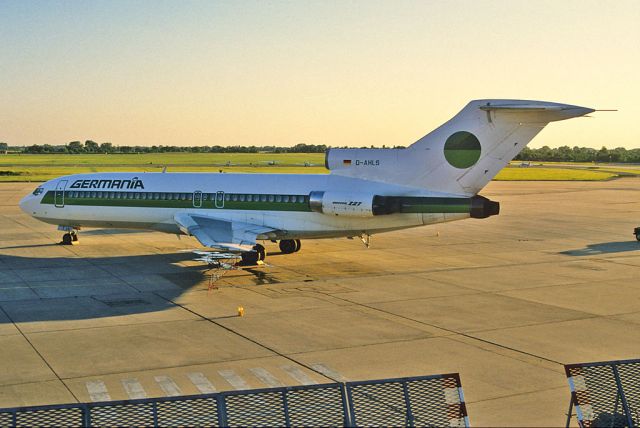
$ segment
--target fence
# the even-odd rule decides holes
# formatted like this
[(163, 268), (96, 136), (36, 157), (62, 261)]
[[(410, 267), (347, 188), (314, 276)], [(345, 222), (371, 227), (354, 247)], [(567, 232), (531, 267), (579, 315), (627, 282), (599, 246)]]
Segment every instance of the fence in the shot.
[(567, 423), (568, 428), (572, 414), (572, 409), (575, 405), (578, 422), (581, 427), (640, 427), (640, 359), (633, 360), (613, 361), (564, 365), (571, 391), (571, 398)]
[(338, 426), (374, 425), (439, 426), (468, 426), (467, 414), (458, 373), (441, 375), (357, 382), (337, 383), (240, 391), (233, 391), (200, 395), (91, 403), (57, 405), (0, 409), (0, 426), (171, 426)]

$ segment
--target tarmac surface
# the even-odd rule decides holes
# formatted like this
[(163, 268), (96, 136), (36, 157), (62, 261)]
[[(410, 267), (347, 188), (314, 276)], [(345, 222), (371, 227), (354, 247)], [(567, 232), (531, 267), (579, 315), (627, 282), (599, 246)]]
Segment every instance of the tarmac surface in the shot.
[[(482, 194), (501, 202), (501, 215), (483, 220), (468, 220), (373, 236), (369, 250), (357, 240), (304, 241), (301, 252), (284, 256), (269, 242), (266, 267), (227, 272), (210, 290), (207, 266), (193, 260), (197, 255), (180, 251), (199, 248), (196, 239), (150, 232), (81, 230), (79, 246), (59, 246), (61, 232), (22, 213), (16, 204), (35, 184), (10, 183), (0, 185), (0, 407), (95, 401), (205, 393), (224, 390), (460, 372), (472, 426), (558, 426), (564, 424), (570, 396), (562, 364), (640, 357), (640, 246), (631, 233), (640, 223), (640, 179), (630, 178), (604, 182), (492, 182)], [(238, 305), (244, 307), (245, 317), (236, 316)]]

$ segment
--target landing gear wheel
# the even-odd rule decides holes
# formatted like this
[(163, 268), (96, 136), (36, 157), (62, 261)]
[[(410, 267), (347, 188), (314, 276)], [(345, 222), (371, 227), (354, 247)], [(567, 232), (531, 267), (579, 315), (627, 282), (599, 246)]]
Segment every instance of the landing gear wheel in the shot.
[[(62, 240), (61, 244), (64, 245), (72, 245), (73, 241), (73, 239), (72, 234), (68, 233), (65, 233), (62, 238)], [(76, 239), (77, 241), (77, 238)]]
[(299, 241), (289, 240), (281, 240), (279, 243), (279, 247), (282, 253), (286, 254), (290, 254), (296, 252), (299, 247), (298, 242), (299, 244)]
[(296, 252), (300, 251), (301, 247), (301, 241), (298, 239), (295, 240), (296, 245), (295, 252)]
[(77, 233), (71, 233), (72, 242), (78, 242), (79, 240)]
[(259, 259), (259, 254), (255, 251), (250, 251), (248, 252), (241, 253), (241, 256), (242, 264), (247, 265), (256, 265)]
[(253, 248), (253, 249), (258, 255), (258, 260), (260, 261), (264, 261), (266, 257), (267, 253), (265, 247), (260, 244), (256, 244)]
[(640, 241), (640, 227), (636, 227), (634, 230), (634, 234), (636, 237), (637, 241)]

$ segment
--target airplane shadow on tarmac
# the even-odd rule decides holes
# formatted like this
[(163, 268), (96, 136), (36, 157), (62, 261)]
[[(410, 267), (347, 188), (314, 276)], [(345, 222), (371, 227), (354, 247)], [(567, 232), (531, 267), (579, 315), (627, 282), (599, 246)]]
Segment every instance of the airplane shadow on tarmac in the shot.
[[(164, 311), (176, 307), (175, 300), (187, 291), (208, 289), (212, 269), (203, 263), (193, 262), (198, 256), (190, 252), (181, 253), (87, 258), (65, 257), (44, 258), (15, 256), (2, 254), (0, 248), (0, 324), (13, 323), (86, 320), (111, 317), (118, 317)], [(256, 285), (277, 282), (261, 269), (245, 268), (227, 272), (244, 284)]]
[(623, 241), (589, 244), (585, 248), (560, 252), (562, 254), (572, 256), (586, 256), (606, 254), (640, 251), (640, 242), (635, 241)]

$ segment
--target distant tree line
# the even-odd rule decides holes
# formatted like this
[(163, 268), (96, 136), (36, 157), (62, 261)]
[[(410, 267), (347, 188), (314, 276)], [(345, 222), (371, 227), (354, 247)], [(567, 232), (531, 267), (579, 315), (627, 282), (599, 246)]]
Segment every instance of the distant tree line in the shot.
[(21, 152), (33, 154), (51, 153), (88, 154), (98, 153), (107, 154), (152, 153), (188, 152), (195, 153), (257, 153), (261, 152), (284, 153), (322, 153), (326, 151), (327, 145), (299, 144), (292, 147), (262, 146), (168, 146), (161, 145), (143, 146), (116, 146), (109, 142), (99, 144), (91, 140), (88, 140), (83, 143), (79, 141), (73, 141), (65, 145), (33, 145), (22, 148)]
[(570, 162), (604, 162), (627, 163), (640, 163), (640, 149), (632, 149), (628, 150), (621, 147), (612, 149), (608, 149), (603, 146), (600, 150), (591, 148), (562, 146), (557, 148), (551, 148), (547, 146), (536, 149), (525, 147), (519, 155), (514, 159), (524, 161)]
[[(119, 154), (142, 153), (163, 153), (180, 152), (203, 153), (258, 153), (262, 152), (277, 153), (324, 153), (329, 147), (325, 145), (304, 144), (304, 143), (297, 144), (291, 147), (271, 146), (168, 146), (161, 145), (145, 146), (116, 146), (109, 142), (99, 144), (91, 140), (88, 140), (83, 143), (79, 141), (74, 141), (64, 145), (34, 145), (23, 147), (8, 147), (9, 151), (33, 154), (47, 154), (51, 153), (74, 154)], [(405, 148), (402, 146), (394, 146), (394, 148)], [(384, 146), (381, 148), (385, 149), (388, 147)]]

